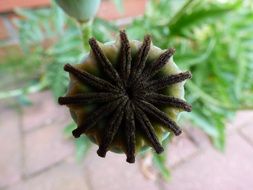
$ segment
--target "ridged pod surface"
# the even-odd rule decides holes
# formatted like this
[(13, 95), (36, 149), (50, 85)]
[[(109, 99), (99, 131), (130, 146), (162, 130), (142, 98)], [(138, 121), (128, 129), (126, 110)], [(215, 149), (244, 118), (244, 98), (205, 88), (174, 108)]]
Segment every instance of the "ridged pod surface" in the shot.
[(63, 68), (70, 73), (70, 82), (66, 97), (59, 97), (59, 104), (68, 106), (72, 117), (77, 124), (77, 128), (73, 131), (73, 135), (77, 138), (83, 134), (87, 135), (91, 140), (99, 146), (97, 153), (100, 157), (105, 157), (107, 151), (124, 152), (127, 157), (127, 162), (131, 163), (135, 162), (135, 154), (151, 146), (158, 153), (163, 152), (162, 141), (171, 133), (177, 136), (181, 134), (181, 130), (176, 123), (178, 116), (181, 111), (191, 111), (191, 106), (184, 101), (184, 86), (185, 80), (191, 78), (191, 73), (187, 71), (183, 73), (174, 62), (172, 57), (175, 51), (174, 49), (162, 50), (152, 44), (150, 35), (147, 35), (142, 42), (135, 40), (128, 40), (126, 33), (122, 30), (117, 40), (103, 44), (92, 38), (88, 41), (91, 47), (91, 51), (84, 59), (81, 64), (77, 64), (73, 66), (68, 64)]

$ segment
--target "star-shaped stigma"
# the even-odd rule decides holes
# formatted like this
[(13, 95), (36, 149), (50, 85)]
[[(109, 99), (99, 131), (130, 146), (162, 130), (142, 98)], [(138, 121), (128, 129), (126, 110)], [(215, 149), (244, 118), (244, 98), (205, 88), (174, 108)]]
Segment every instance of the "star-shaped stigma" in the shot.
[(151, 38), (149, 35), (145, 36), (144, 40), (136, 55), (132, 58), (130, 44), (125, 31), (120, 31), (120, 46), (119, 57), (116, 65), (113, 65), (105, 55), (95, 39), (91, 38), (89, 41), (90, 46), (100, 70), (104, 74), (104, 78), (95, 76), (83, 70), (78, 69), (68, 64), (64, 65), (64, 70), (70, 73), (81, 83), (95, 89), (94, 92), (87, 92), (75, 95), (63, 97), (59, 97), (59, 104), (64, 105), (82, 105), (95, 104), (99, 105), (95, 110), (89, 113), (84, 123), (78, 126), (73, 132), (73, 136), (77, 138), (88, 130), (96, 126), (99, 121), (106, 117), (108, 118), (108, 122), (104, 129), (103, 136), (99, 143), (97, 154), (104, 158), (116, 134), (120, 131), (125, 135), (124, 139), (127, 158), (127, 162), (131, 163), (135, 163), (135, 153), (136, 129), (140, 130), (152, 146), (157, 153), (162, 153), (164, 149), (160, 143), (151, 122), (156, 121), (176, 135), (180, 135), (181, 131), (176, 122), (169, 118), (166, 113), (162, 111), (159, 107), (173, 107), (182, 109), (186, 111), (191, 111), (191, 106), (184, 101), (175, 97), (165, 95), (163, 90), (170, 85), (181, 82), (192, 77), (190, 72), (184, 72), (172, 75), (166, 76), (158, 74), (174, 53), (174, 49), (169, 49), (160, 55), (158, 59), (149, 64), (146, 63), (151, 46)]

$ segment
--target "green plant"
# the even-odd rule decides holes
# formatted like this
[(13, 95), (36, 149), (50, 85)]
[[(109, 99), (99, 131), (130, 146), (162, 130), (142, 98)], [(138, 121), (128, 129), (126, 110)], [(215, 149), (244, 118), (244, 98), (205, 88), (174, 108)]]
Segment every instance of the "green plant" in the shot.
[[(135, 21), (132, 25), (128, 27), (128, 33), (138, 39), (143, 35), (143, 31), (150, 31), (154, 38), (155, 43), (162, 47), (170, 46), (176, 48), (175, 60), (182, 68), (192, 71), (193, 77), (192, 81), (187, 84), (187, 97), (193, 106), (193, 113), (182, 116), (189, 119), (208, 134), (212, 139), (215, 146), (221, 150), (224, 150), (225, 138), (225, 122), (238, 110), (252, 107), (249, 100), (252, 93), (252, 81), (248, 80), (252, 71), (252, 56), (250, 52), (251, 48), (249, 37), (252, 30), (248, 23), (252, 16), (252, 7), (245, 8), (241, 0), (228, 3), (224, 3), (201, 1), (187, 1), (177, 12), (166, 17), (167, 13), (175, 10), (171, 1), (160, 0), (162, 1), (151, 1), (151, 5), (143, 17)], [(162, 7), (169, 7), (172, 9), (162, 11)]]
[[(81, 31), (75, 21), (67, 17), (62, 11), (62, 10), (53, 4), (51, 9), (28, 10), (22, 9), (16, 9), (16, 13), (24, 19), (15, 19), (14, 22), (19, 30), (19, 40), (23, 53), (18, 59), (23, 63), (21, 64), (9, 64), (5, 61), (1, 65), (3, 73), (8, 69), (11, 73), (16, 66), (21, 67), (19, 71), (25, 75), (27, 67), (28, 67), (36, 71), (33, 75), (31, 71), (29, 78), (38, 82), (35, 84), (27, 85), (28, 92), (35, 86), (43, 86), (43, 88), (50, 88), (56, 98), (63, 94), (66, 90), (68, 79), (67, 74), (62, 69), (64, 64), (69, 63), (78, 63), (83, 57), (85, 53), (83, 49)], [(96, 19), (93, 24), (96, 29), (94, 33), (100, 41), (105, 41), (111, 38), (110, 30), (117, 30), (112, 24), (102, 24), (106, 22), (100, 19)], [(13, 91), (9, 91), (0, 93), (1, 98), (18, 95), (21, 95), (23, 90), (21, 88), (18, 93), (13, 93)], [(15, 62), (12, 57), (10, 56), (9, 62)]]

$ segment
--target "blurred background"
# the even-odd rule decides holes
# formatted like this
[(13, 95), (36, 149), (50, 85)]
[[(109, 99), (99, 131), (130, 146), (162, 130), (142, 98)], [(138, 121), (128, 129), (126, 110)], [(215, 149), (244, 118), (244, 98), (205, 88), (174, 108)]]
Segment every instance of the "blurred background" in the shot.
[[(141, 189), (156, 190), (201, 190), (205, 189), (232, 190), (251, 190), (253, 185), (253, 43), (253, 2), (249, 0), (101, 0), (79, 0), (75, 1), (63, 0), (52, 1), (48, 0), (0, 0), (0, 7), (0, 190), (120, 190), (137, 190)], [(152, 34), (153, 44), (164, 49), (171, 47), (177, 48), (173, 59), (182, 70), (190, 70), (194, 77), (186, 83), (186, 100), (193, 105), (193, 112), (181, 115), (179, 122), (185, 132), (179, 137), (167, 140), (165, 153), (157, 155), (150, 151), (139, 155), (136, 164), (125, 163), (125, 156), (109, 152), (105, 160), (96, 155), (96, 146), (83, 136), (77, 140), (72, 137), (71, 132), (75, 126), (66, 107), (60, 107), (57, 103), (57, 98), (65, 94), (68, 83), (68, 75), (62, 70), (65, 63), (77, 64), (88, 51), (87, 40), (92, 35), (102, 42), (113, 40), (121, 28), (125, 28), (130, 39), (142, 40), (146, 33)], [(79, 6), (80, 13), (69, 5), (62, 10), (56, 3), (73, 2), (85, 2)], [(88, 13), (82, 16), (82, 12)]]

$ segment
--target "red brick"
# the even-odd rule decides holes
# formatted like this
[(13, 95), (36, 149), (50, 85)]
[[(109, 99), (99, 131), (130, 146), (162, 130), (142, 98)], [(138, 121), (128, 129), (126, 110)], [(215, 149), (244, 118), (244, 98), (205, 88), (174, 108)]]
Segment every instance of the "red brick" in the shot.
[(114, 20), (120, 18), (131, 17), (138, 16), (144, 13), (146, 2), (147, 4), (147, 0), (137, 0), (139, 1), (133, 0), (129, 0), (127, 1), (123, 1), (124, 12), (122, 13), (118, 12), (115, 5), (112, 1), (106, 1), (102, 2), (97, 15), (102, 18), (110, 20)]
[(4, 22), (2, 18), (0, 18), (0, 40), (6, 40), (9, 36), (8, 31), (5, 26)]
[(73, 154), (73, 150), (74, 146), (72, 142), (63, 138), (63, 129), (64, 123), (59, 124), (52, 124), (45, 127), (26, 134), (25, 139), (25, 174), (28, 175), (39, 172), (61, 161), (69, 155)]
[(29, 179), (28, 180), (16, 185), (9, 189), (7, 190), (88, 190), (87, 181), (82, 169), (81, 170), (77, 164), (71, 163), (64, 163), (62, 164), (57, 166), (35, 177), (33, 177)]
[[(116, 8), (115, 4), (111, 1), (102, 1), (101, 5), (98, 11), (98, 17), (104, 18), (105, 19), (112, 20), (120, 18), (131, 17), (138, 16), (144, 13), (145, 7), (147, 0), (137, 0), (139, 1), (133, 0), (129, 0), (127, 1), (123, 1), (124, 11), (123, 13), (120, 13)], [(39, 0), (35, 1), (27, 0), (28, 1), (14, 0), (11, 1), (7, 0), (1, 0), (0, 3), (0, 12), (4, 12), (11, 11), (16, 8), (19, 7), (31, 8), (34, 7), (49, 6), (51, 1), (47, 0)]]
[(227, 144), (227, 148), (224, 154), (221, 153), (211, 148), (207, 148), (203, 153), (192, 159), (190, 159), (172, 171), (172, 179), (170, 183), (164, 185), (164, 189), (191, 190), (212, 190), (216, 189), (221, 190), (249, 190), (253, 185), (253, 169), (252, 171), (253, 150), (251, 146), (243, 139), (239, 135), (235, 135), (229, 136)]
[(186, 126), (186, 128), (185, 126), (183, 130), (187, 135), (190, 140), (191, 138), (191, 140), (197, 147), (202, 148), (206, 148), (207, 146), (211, 146), (211, 141), (209, 139), (208, 135), (200, 129), (198, 127), (194, 126)]
[(92, 189), (101, 190), (109, 189), (110, 190), (142, 190), (140, 189), (156, 190), (158, 189), (153, 181), (148, 180), (144, 178), (140, 171), (138, 167), (138, 163), (130, 164), (125, 161), (125, 155), (121, 154), (118, 154), (110, 152), (107, 153), (106, 158), (101, 158), (97, 156), (96, 152), (97, 146), (90, 150), (85, 161), (86, 169), (89, 173), (89, 179)]
[(54, 99), (49, 91), (46, 91), (38, 93), (32, 94), (29, 96), (29, 100), (31, 100), (32, 104), (31, 106), (25, 107), (23, 109), (23, 126), (25, 131), (29, 131), (29, 130), (38, 128), (42, 126), (45, 126), (54, 122), (60, 122), (65, 121), (66, 123), (71, 120), (67, 107), (58, 105)]
[(228, 134), (230, 134), (237, 131), (237, 129), (239, 129), (246, 125), (247, 123), (251, 123), (252, 121), (253, 115), (253, 111), (251, 110), (246, 110), (242, 111), (238, 111), (235, 116), (233, 121), (232, 119), (227, 125)]
[(253, 145), (253, 123), (251, 122), (247, 124), (245, 124), (245, 125), (241, 130), (241, 132), (244, 138), (247, 140)]
[(3, 186), (7, 186), (12, 184), (15, 183), (20, 180), (22, 172), (21, 169), (22, 164), (21, 163), (21, 148), (22, 148), (20, 139), (18, 117), (17, 113), (15, 111), (5, 110), (1, 110), (0, 119), (0, 148), (1, 152), (0, 157), (0, 190)]
[(171, 167), (175, 166), (184, 161), (188, 158), (192, 156), (198, 152), (198, 148), (193, 144), (191, 140), (188, 139), (184, 132), (181, 136), (173, 138), (172, 142), (168, 145), (168, 154), (167, 158), (168, 166)]
[(37, 1), (29, 0), (1, 0), (0, 3), (0, 12), (4, 12), (11, 11), (16, 8), (20, 7), (27, 8), (35, 7), (46, 6), (50, 4), (50, 0), (35, 0)]

